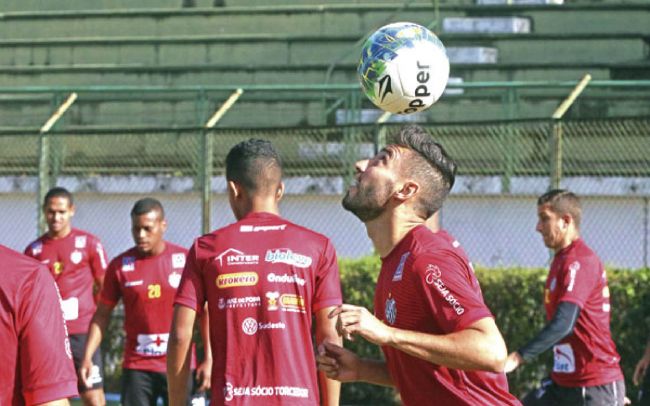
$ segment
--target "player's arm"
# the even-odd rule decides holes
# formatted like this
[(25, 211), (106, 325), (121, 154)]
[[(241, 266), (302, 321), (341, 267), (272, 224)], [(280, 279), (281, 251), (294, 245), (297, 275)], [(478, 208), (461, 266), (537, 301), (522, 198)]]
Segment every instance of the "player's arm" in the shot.
[(645, 349), (644, 354), (637, 364), (635, 368), (633, 379), (633, 383), (636, 385), (640, 385), (642, 381), (644, 376), (647, 372), (647, 370), (650, 365), (650, 337)]
[(198, 317), (199, 328), (204, 350), (204, 359), (197, 368), (196, 373), (197, 382), (199, 383), (198, 391), (205, 391), (210, 389), (212, 366), (213, 361), (210, 341), (209, 328), (209, 320), (207, 304), (206, 303), (203, 310)]
[(90, 259), (90, 266), (94, 281), (93, 286), (93, 296), (96, 304), (98, 303), (100, 298), (100, 294), (102, 290), (107, 267), (106, 253), (102, 245), (97, 239), (92, 242), (93, 248), (89, 250), (91, 254)]
[(103, 338), (103, 335), (108, 326), (114, 306), (102, 301), (98, 305), (90, 324), (85, 348), (83, 357), (79, 371), (81, 377), (88, 388), (92, 387), (92, 384), (88, 381), (90, 377), (92, 366), (92, 356), (100, 345)]
[(515, 352), (511, 353), (506, 361), (505, 372), (509, 373), (525, 362), (529, 361), (550, 348), (564, 338), (572, 333), (580, 312), (580, 307), (576, 304), (572, 302), (561, 302), (558, 307), (551, 321), (532, 339), (525, 345)]
[(172, 323), (167, 351), (167, 372), (169, 399), (170, 406), (185, 406), (187, 403), (187, 384), (190, 371), (191, 353), (191, 346), (194, 323), (196, 319), (196, 311), (184, 305), (176, 304), (174, 308)]
[(384, 361), (360, 358), (353, 352), (333, 343), (323, 342), (318, 348), (317, 361), (318, 369), (329, 378), (342, 382), (352, 382), (361, 381), (382, 386), (393, 387), (394, 385), (386, 364)]
[[(316, 342), (321, 344), (325, 342), (342, 346), (342, 340), (336, 330), (335, 320), (330, 319), (328, 316), (336, 307), (326, 307), (317, 311), (315, 316), (316, 326)], [(321, 395), (321, 405), (338, 405), (340, 396), (340, 382), (327, 378), (326, 374), (322, 372), (319, 375), (319, 383)]]

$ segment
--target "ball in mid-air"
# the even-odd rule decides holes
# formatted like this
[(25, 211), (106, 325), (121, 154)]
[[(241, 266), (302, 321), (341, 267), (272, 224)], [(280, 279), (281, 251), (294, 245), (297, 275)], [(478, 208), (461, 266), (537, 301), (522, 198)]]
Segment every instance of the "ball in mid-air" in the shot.
[(401, 22), (387, 25), (380, 28), (367, 39), (363, 47), (358, 69), (358, 74), (364, 93), (377, 107), (395, 114), (409, 114), (425, 110), (437, 101), (445, 89), (449, 76), (449, 63), (444, 46), (437, 36), (425, 27), (411, 22)]

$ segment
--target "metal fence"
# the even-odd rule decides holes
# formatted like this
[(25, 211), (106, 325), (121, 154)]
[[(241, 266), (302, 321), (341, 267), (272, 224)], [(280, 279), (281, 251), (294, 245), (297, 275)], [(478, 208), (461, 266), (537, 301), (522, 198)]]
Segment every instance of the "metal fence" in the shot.
[[(102, 238), (111, 257), (131, 246), (129, 215), (132, 203), (142, 196), (157, 196), (167, 209), (169, 225), (167, 239), (186, 246), (206, 228), (213, 229), (234, 221), (226, 199), (223, 161), (229, 148), (239, 141), (252, 137), (271, 139), (284, 159), (287, 196), (280, 207), (285, 217), (330, 236), (341, 257), (357, 257), (373, 253), (362, 223), (340, 207), (340, 201), (357, 159), (371, 156), (385, 141), (385, 136), (400, 127), (396, 124), (379, 125), (351, 125), (309, 128), (232, 129), (174, 128), (126, 128), (66, 130), (40, 134), (35, 130), (0, 130), (0, 206), (6, 218), (0, 225), (2, 243), (20, 250), (38, 234), (38, 191), (56, 185), (68, 187), (75, 195), (78, 209), (73, 224)], [(599, 120), (565, 120), (560, 123), (546, 120), (423, 125), (460, 164), (457, 183), (441, 215), (443, 225), (459, 238), (474, 261), (483, 266), (545, 266), (549, 257), (534, 229), (536, 220), (535, 199), (555, 181), (584, 197), (583, 236), (610, 266), (637, 268), (649, 265), (650, 117)], [(210, 211), (201, 210), (206, 201)]]

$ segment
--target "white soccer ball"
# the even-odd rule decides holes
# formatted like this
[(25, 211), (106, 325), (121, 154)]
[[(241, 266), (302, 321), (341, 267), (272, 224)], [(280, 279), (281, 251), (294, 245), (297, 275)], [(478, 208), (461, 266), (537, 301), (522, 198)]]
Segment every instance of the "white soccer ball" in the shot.
[(358, 68), (358, 74), (364, 93), (377, 107), (395, 114), (409, 114), (425, 110), (438, 100), (446, 87), (449, 77), (449, 62), (444, 46), (437, 36), (425, 27), (411, 22), (400, 22), (387, 25), (374, 32), (364, 44)]

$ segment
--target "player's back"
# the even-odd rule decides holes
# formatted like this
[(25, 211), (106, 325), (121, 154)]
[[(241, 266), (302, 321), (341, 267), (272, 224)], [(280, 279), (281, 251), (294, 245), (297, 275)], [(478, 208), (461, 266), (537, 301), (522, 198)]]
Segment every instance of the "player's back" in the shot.
[(213, 390), (220, 395), (215, 403), (244, 404), (257, 401), (266, 404), (317, 404), (319, 399), (312, 339), (312, 314), (322, 308), (339, 304), (341, 300), (339, 277), (334, 250), (326, 237), (268, 213), (253, 213), (240, 221), (199, 239), (194, 248), (206, 291), (210, 314), (210, 328), (214, 357)]

